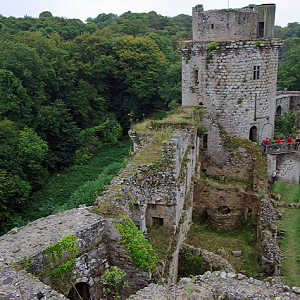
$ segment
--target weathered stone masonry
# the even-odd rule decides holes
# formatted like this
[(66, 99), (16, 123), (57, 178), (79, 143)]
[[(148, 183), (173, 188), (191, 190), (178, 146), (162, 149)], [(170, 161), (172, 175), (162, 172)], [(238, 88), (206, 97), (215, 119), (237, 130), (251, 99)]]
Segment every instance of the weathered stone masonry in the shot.
[[(182, 55), (182, 105), (203, 105), (227, 132), (260, 143), (265, 136), (273, 136), (274, 124), (278, 58), (278, 52), (282, 44), (278, 39), (273, 39), (275, 9), (274, 5), (251, 6), (241, 9), (230, 9), (203, 11), (203, 7), (200, 5), (193, 8), (193, 41), (182, 42), (180, 51)], [(259, 23), (265, 23), (260, 38), (257, 27)]]

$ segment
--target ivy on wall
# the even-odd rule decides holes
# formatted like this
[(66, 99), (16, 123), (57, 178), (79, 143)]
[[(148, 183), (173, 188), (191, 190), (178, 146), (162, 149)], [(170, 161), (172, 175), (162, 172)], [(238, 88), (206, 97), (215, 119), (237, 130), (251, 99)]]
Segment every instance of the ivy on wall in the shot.
[(52, 284), (56, 286), (54, 287), (62, 292), (69, 283), (71, 279), (73, 269), (75, 265), (76, 259), (76, 255), (78, 251), (77, 242), (76, 244), (77, 237), (75, 233), (73, 233), (63, 237), (56, 243), (45, 248), (44, 251), (47, 255), (50, 263), (46, 267), (46, 269), (49, 273)]
[(122, 241), (130, 254), (136, 266), (137, 267), (149, 272), (153, 271), (159, 262), (158, 256), (152, 246), (133, 222), (130, 218), (126, 217), (123, 223), (115, 223), (116, 228), (118, 229), (120, 234), (122, 238)]

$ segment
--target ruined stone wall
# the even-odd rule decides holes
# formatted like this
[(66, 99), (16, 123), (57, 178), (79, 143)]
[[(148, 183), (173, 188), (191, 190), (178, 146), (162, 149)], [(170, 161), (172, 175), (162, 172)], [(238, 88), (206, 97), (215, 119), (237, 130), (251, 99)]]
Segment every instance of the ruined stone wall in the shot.
[[(70, 274), (73, 284), (85, 283), (88, 287), (91, 300), (100, 300), (103, 290), (103, 285), (100, 281), (101, 276), (109, 266), (114, 265), (126, 270), (126, 276), (129, 286), (123, 293), (129, 295), (148, 284), (151, 280), (150, 274), (135, 267), (127, 251), (120, 242), (121, 238), (118, 231), (115, 227), (113, 219), (106, 219), (83, 208), (69, 210), (62, 213), (37, 220), (22, 228), (13, 230), (0, 238), (0, 296), (4, 299), (42, 299), (66, 299), (63, 295), (53, 291), (58, 290), (66, 296), (72, 288), (71, 283), (63, 278), (53, 285), (51, 278), (51, 268), (49, 269), (49, 259), (45, 252), (47, 247), (55, 244), (62, 238), (74, 233), (76, 234), (76, 242), (78, 249), (75, 265)], [(24, 271), (15, 269), (18, 265), (26, 268), (26, 271), (44, 279), (44, 284), (30, 274), (24, 275)]]
[(269, 200), (267, 196), (261, 200), (261, 211), (258, 222), (257, 233), (257, 237), (260, 244), (261, 249), (260, 256), (260, 263), (264, 272), (268, 275), (281, 275), (281, 252), (279, 247), (277, 243), (277, 231), (276, 216), (276, 212)]
[(259, 213), (260, 209), (260, 202), (257, 195), (249, 193), (237, 186), (233, 187), (228, 187), (221, 184), (203, 181), (203, 182), (195, 185), (193, 215), (193, 219), (207, 220), (211, 227), (215, 228), (218, 230), (222, 229), (227, 231), (232, 230), (238, 227), (242, 219), (246, 219), (252, 216), (252, 213), (255, 214)]
[(193, 40), (198, 41), (226, 41), (244, 39), (253, 39), (257, 38), (257, 31), (258, 15), (256, 11), (239, 9), (229, 9), (215, 10), (203, 11), (203, 7), (199, 6), (193, 7)]
[(208, 130), (205, 145), (202, 144), (202, 154), (201, 166), (204, 174), (217, 178), (221, 181), (225, 182), (228, 180), (238, 180), (248, 182), (252, 187), (254, 191), (265, 190), (267, 187), (266, 177), (267, 179), (267, 161), (255, 144), (248, 140), (244, 139), (240, 139), (234, 136), (223, 133), (219, 133), (222, 131), (213, 119), (209, 118), (209, 113), (207, 113), (202, 122)]
[[(194, 105), (201, 104), (205, 106), (215, 120), (229, 133), (248, 139), (251, 127), (256, 127), (257, 131), (257, 135), (256, 139), (259, 143), (267, 136), (273, 136), (275, 112), (276, 84), (277, 80), (278, 50), (282, 44), (276, 39), (271, 39), (267, 40), (247, 40), (239, 41), (219, 42), (217, 50), (208, 50), (206, 47), (208, 43), (204, 42), (188, 42), (181, 44), (182, 61), (182, 85), (183, 105)], [(254, 75), (254, 71), (259, 69), (259, 74)], [(260, 78), (254, 79), (256, 75)]]
[(190, 278), (182, 278), (178, 284), (171, 286), (152, 284), (140, 291), (135, 295), (129, 297), (130, 300), (151, 299), (167, 300), (172, 299), (195, 299), (199, 300), (214, 299), (234, 299), (238, 300), (247, 299), (266, 299), (297, 300), (300, 296), (300, 289), (296, 287), (291, 288), (283, 284), (281, 277), (269, 278), (269, 280), (265, 281), (258, 280), (251, 277), (249, 278), (244, 275), (231, 272), (219, 271), (211, 272), (209, 271), (204, 274)]
[[(276, 113), (277, 115), (279, 114), (277, 112), (281, 111), (281, 115), (290, 111), (290, 110), (297, 109), (298, 105), (300, 102), (300, 92), (298, 91), (278, 91), (276, 97)], [(280, 107), (279, 109), (277, 108)]]
[(298, 184), (299, 183), (300, 169), (300, 165), (299, 163), (300, 157), (299, 153), (294, 153), (290, 154), (278, 155), (276, 157), (276, 167), (279, 172), (278, 175), (278, 179), (290, 182), (294, 182)]
[(288, 95), (284, 94), (278, 95), (277, 93), (276, 102), (276, 115), (281, 116), (285, 113), (289, 112), (290, 111), (291, 103), (291, 97)]
[[(139, 166), (131, 177), (127, 179), (128, 183), (124, 195), (130, 195), (133, 204), (132, 215), (133, 220), (142, 228), (153, 225), (153, 218), (163, 219), (163, 226), (171, 228), (176, 228), (181, 218), (186, 196), (190, 188), (195, 170), (199, 151), (199, 140), (195, 128), (191, 130), (187, 129), (179, 131), (175, 130), (170, 139), (164, 143), (162, 153), (167, 161), (160, 166), (151, 164)], [(132, 132), (136, 143), (140, 143), (138, 132)], [(140, 133), (141, 139), (143, 139), (143, 133)], [(145, 218), (140, 218), (145, 215)]]

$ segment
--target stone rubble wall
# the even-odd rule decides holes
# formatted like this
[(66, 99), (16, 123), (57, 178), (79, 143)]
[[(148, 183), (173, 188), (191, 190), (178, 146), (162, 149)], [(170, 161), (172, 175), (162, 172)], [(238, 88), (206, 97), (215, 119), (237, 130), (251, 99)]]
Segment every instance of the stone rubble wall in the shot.
[(263, 281), (255, 279), (251, 277), (249, 278), (241, 274), (236, 274), (233, 272), (218, 271), (212, 272), (209, 271), (204, 274), (190, 278), (182, 278), (178, 284), (170, 286), (155, 284), (151, 284), (142, 290), (138, 291), (136, 295), (132, 295), (127, 299), (134, 300), (146, 300), (150, 299), (155, 300), (192, 299), (195, 300), (218, 299), (238, 300), (249, 299), (256, 299), (263, 300), (267, 299), (282, 300), (295, 300), (300, 299), (300, 289), (296, 287), (291, 288), (283, 284), (281, 277), (270, 278), (268, 281)]
[(184, 244), (183, 244), (180, 249), (180, 255), (182, 255), (189, 249), (193, 250), (193, 255), (199, 256), (203, 258), (206, 264), (211, 271), (217, 271), (234, 272), (234, 268), (232, 266), (226, 259), (219, 255), (201, 248), (196, 248), (190, 245)]
[[(135, 207), (132, 211), (132, 217), (139, 226), (144, 229), (152, 225), (152, 217), (158, 217), (163, 218), (164, 226), (175, 229), (178, 225), (181, 218), (186, 197), (191, 186), (193, 176), (195, 172), (199, 150), (199, 139), (196, 134), (195, 129), (183, 129), (173, 133), (169, 141), (164, 142), (162, 153), (167, 162), (158, 167), (153, 164), (138, 166), (135, 172), (131, 177), (127, 179), (127, 184), (125, 189), (123, 195), (130, 195)], [(134, 138), (137, 144), (142, 144), (138, 138), (138, 133), (134, 132)], [(145, 215), (147, 217), (142, 219)]]
[(270, 275), (274, 274), (276, 275), (280, 275), (281, 269), (281, 251), (277, 243), (277, 233), (276, 212), (268, 198), (261, 199), (261, 211), (258, 223), (257, 233), (261, 246), (261, 254), (260, 261), (263, 269), (266, 274)]
[(253, 143), (247, 139), (239, 139), (234, 136), (220, 133), (222, 129), (217, 126), (215, 121), (210, 118), (207, 113), (207, 117), (203, 118), (203, 123), (208, 130), (206, 147), (202, 146), (201, 150), (203, 154), (201, 163), (204, 174), (217, 178), (221, 181), (232, 180), (237, 180), (252, 183), (252, 187), (254, 191), (265, 190), (267, 189), (267, 161), (260, 151)]

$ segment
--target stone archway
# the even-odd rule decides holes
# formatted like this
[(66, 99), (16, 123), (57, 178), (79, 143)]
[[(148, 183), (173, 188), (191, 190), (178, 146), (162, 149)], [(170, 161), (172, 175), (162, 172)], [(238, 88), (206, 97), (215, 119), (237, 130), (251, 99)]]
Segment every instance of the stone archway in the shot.
[(277, 117), (281, 116), (282, 112), (282, 107), (279, 105), (276, 110), (276, 115)]
[(76, 283), (75, 286), (72, 287), (68, 294), (68, 296), (67, 298), (71, 300), (90, 300), (90, 296), (89, 287), (87, 283), (83, 282), (78, 282), (80, 283)]
[(253, 142), (258, 142), (258, 141), (257, 127), (256, 126), (252, 126), (250, 129), (249, 134), (249, 140), (251, 140)]

